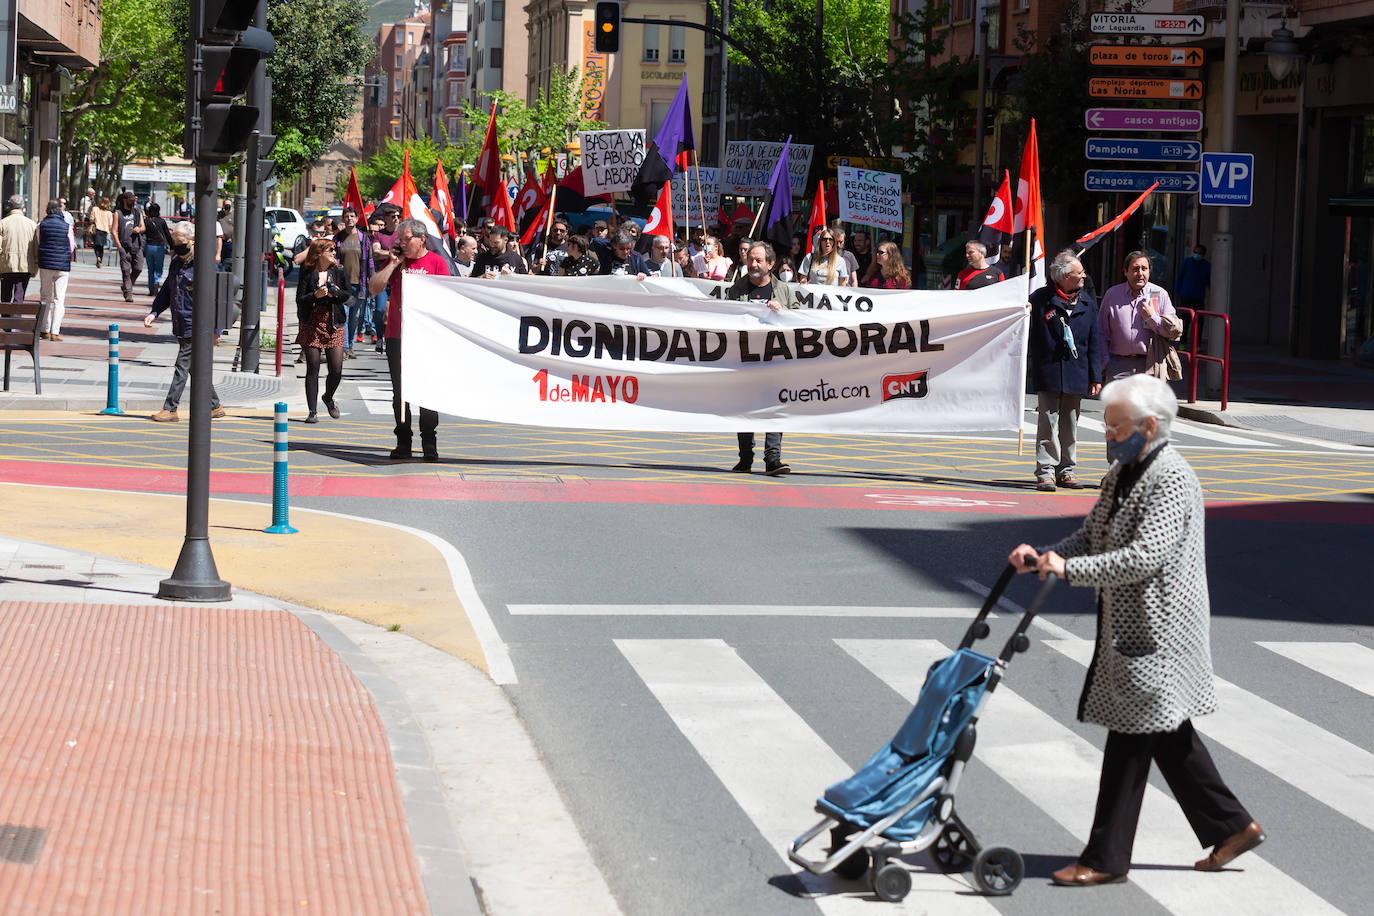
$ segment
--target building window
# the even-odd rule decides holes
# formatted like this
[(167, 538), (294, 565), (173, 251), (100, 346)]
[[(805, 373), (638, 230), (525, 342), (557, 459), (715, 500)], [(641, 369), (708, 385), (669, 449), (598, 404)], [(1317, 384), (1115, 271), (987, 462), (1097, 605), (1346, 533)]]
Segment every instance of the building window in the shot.
[(650, 136), (656, 136), (661, 128), (671, 106), (671, 100), (663, 101), (651, 101), (650, 106)]
[(393, 126), (392, 131), (392, 135), (393, 139), (398, 140), (400, 139), (400, 130), (399, 126)]
[(670, 53), (669, 62), (674, 63), (681, 63), (685, 62), (685, 29), (681, 26), (670, 26)]
[(658, 62), (660, 58), (659, 49), (660, 29), (659, 25), (644, 25), (644, 39), (643, 62)]
[(494, 69), (503, 67), (503, 48), (491, 48), (490, 51), (489, 65)]
[(953, 0), (952, 7), (955, 22), (972, 21), (974, 12), (974, 0)]
[(450, 69), (456, 71), (466, 71), (466, 45), (455, 45), (452, 49), (452, 53), (450, 59)]
[(491, 19), (494, 21), (504, 21), (504, 0), (494, 0), (491, 4)]
[(395, 67), (399, 68), (403, 66), (403, 56), (400, 52), (395, 55)]

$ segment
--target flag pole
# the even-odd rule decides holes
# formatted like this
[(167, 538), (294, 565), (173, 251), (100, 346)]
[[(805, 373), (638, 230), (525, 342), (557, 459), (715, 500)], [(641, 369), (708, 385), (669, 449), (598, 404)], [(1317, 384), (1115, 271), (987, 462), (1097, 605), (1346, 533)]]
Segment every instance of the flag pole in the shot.
[[(699, 164), (694, 153), (693, 158), (693, 167), (696, 177), (696, 181), (698, 192), (699, 206), (703, 235), (706, 236), (707, 228), (704, 207), (704, 198), (699, 173)], [(688, 219), (685, 221), (687, 226), (687, 235), (690, 236), (690, 206), (689, 203), (687, 207), (688, 213)], [(684, 195), (686, 200), (689, 200), (689, 193)]]

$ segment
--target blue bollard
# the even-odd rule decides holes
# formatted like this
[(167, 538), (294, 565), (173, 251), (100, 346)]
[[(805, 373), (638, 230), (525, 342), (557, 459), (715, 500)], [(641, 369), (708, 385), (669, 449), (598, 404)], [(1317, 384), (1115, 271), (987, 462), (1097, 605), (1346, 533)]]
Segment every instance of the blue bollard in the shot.
[(289, 503), (287, 451), (288, 447), (287, 428), (287, 403), (278, 401), (275, 405), (274, 424), (273, 504), (272, 526), (264, 529), (264, 533), (297, 533), (297, 529), (289, 525)]
[(109, 333), (108, 366), (107, 387), (107, 406), (99, 413), (111, 415), (122, 415), (126, 413), (118, 407), (119, 345), (118, 324), (110, 324), (108, 327)]

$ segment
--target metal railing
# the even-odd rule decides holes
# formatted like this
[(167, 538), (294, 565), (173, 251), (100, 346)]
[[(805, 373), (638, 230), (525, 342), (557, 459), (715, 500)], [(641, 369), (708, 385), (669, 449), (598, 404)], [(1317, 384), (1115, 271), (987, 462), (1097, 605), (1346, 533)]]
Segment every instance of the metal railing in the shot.
[[(1186, 351), (1189, 358), (1188, 379), (1188, 403), (1195, 403), (1197, 399), (1198, 361), (1219, 363), (1221, 367), (1221, 385), (1220, 406), (1223, 411), (1227, 409), (1229, 392), (1229, 363), (1231, 332), (1231, 327), (1228, 315), (1219, 312), (1178, 307), (1177, 311), (1188, 316), (1189, 349)], [(1220, 357), (1198, 352), (1198, 344), (1200, 336), (1199, 319), (1220, 319), (1223, 327), (1223, 349)]]

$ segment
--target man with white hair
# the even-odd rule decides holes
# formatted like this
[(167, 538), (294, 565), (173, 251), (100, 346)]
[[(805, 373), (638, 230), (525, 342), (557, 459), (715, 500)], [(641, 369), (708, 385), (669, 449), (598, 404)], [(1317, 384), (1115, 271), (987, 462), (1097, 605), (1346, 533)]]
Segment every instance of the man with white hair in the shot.
[[(191, 368), (193, 339), (192, 332), (194, 268), (194, 228), (189, 222), (179, 222), (171, 228), (170, 234), (174, 256), (168, 268), (166, 279), (153, 300), (149, 314), (143, 320), (144, 326), (149, 329), (160, 314), (170, 308), (172, 312), (172, 329), (179, 345), (172, 381), (165, 399), (163, 409), (150, 416), (155, 422), (175, 422), (179, 420), (178, 408)], [(220, 418), (226, 415), (212, 384), (210, 395), (212, 418)]]
[(1152, 763), (1158, 767), (1201, 846), (1213, 850), (1193, 865), (1194, 870), (1216, 872), (1266, 840), (1266, 833), (1226, 785), (1191, 721), (1218, 709), (1209, 643), (1210, 609), (1205, 553), (1204, 502), (1201, 485), (1185, 458), (1167, 442), (1178, 402), (1166, 382), (1140, 373), (1109, 383), (1102, 391), (1106, 437), (1111, 464), (1098, 500), (1077, 531), (1052, 546), (1038, 549), (1022, 543), (1008, 557), (1015, 570), (1056, 576), (1069, 585), (1096, 589), (1098, 614), (1096, 645), (1078, 707), (1078, 720), (1107, 727), (1096, 810), (1086, 845), (1074, 863), (1052, 873), (1054, 885), (1080, 887), (1124, 882), (1129, 869), (1137, 824)]
[(7, 201), (5, 218), (0, 221), (0, 302), (23, 303), (28, 282), (37, 272), (37, 224), (24, 213), (24, 197), (15, 193)]

